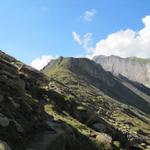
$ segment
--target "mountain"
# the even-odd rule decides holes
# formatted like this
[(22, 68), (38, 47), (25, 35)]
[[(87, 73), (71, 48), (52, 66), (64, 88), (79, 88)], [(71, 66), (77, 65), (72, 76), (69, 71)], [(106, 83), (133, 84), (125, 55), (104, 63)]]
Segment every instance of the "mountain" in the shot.
[(146, 59), (134, 57), (123, 58), (116, 56), (107, 56), (99, 55), (101, 56), (96, 56), (92, 59), (97, 63), (98, 63), (106, 70), (111, 72), (115, 75), (119, 75), (120, 74), (131, 80), (144, 84), (146, 86), (150, 87), (150, 59)]
[(150, 148), (150, 108), (149, 110), (150, 96), (149, 89), (138, 83), (133, 82), (122, 76), (118, 77), (113, 76), (110, 72), (106, 72), (101, 66), (93, 61), (83, 58), (61, 58), (51, 61), (41, 72), (36, 70), (31, 67), (26, 65), (1, 51), (0, 52), (0, 149), (5, 150), (89, 150), (134, 149), (145, 150)]
[[(78, 107), (83, 111), (80, 115), (78, 111), (78, 113), (72, 108), (73, 112), (72, 110), (71, 115), (81, 122), (88, 125), (91, 128), (97, 131), (106, 133), (112, 137), (114, 141), (118, 141), (122, 144), (122, 148), (126, 148), (130, 149), (137, 146), (134, 142), (139, 138), (146, 139), (148, 146), (149, 136), (149, 128), (150, 102), (150, 93), (149, 89), (140, 84), (134, 84), (134, 82), (127, 79), (123, 77), (117, 77), (113, 76), (110, 72), (105, 71), (100, 65), (88, 59), (84, 58), (66, 58), (60, 57), (59, 59), (51, 61), (42, 71), (44, 73), (52, 79), (58, 81), (62, 83), (69, 88), (70, 94), (68, 99), (73, 102), (75, 101), (82, 106)], [(144, 129), (142, 128), (146, 128), (142, 131), (148, 135), (141, 136), (139, 129)], [(61, 88), (56, 87), (60, 90)], [(126, 140), (124, 141), (124, 137)]]
[[(60, 94), (55, 90), (49, 87), (53, 82), (47, 77), (42, 73), (26, 65), (12, 57), (0, 51), (0, 150), (65, 150), (84, 150), (97, 150), (96, 146), (93, 142), (96, 138), (90, 139), (88, 135), (95, 136), (102, 135), (97, 133), (69, 115), (66, 111), (66, 104), (68, 107), (71, 106), (67, 100), (66, 102), (65, 95)], [(82, 134), (79, 129), (81, 128), (86, 134)], [(55, 83), (61, 86), (63, 85), (57, 82)], [(64, 85), (62, 91), (66, 89)], [(75, 124), (76, 128), (70, 124)]]

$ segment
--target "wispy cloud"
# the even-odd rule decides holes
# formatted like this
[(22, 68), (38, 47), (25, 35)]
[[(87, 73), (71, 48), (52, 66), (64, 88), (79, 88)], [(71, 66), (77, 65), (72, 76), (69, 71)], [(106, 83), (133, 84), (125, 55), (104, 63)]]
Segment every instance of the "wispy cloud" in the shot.
[(92, 10), (88, 10), (84, 12), (84, 14), (80, 17), (83, 18), (85, 21), (90, 22), (92, 21), (94, 16), (95, 16), (97, 12), (96, 9), (90, 9)]
[(72, 35), (74, 40), (77, 44), (81, 45), (82, 43), (80, 36), (80, 34), (79, 36), (76, 32), (72, 32)]
[(38, 70), (40, 70), (48, 64), (51, 60), (55, 59), (57, 58), (49, 55), (47, 56), (42, 56), (37, 58), (31, 62), (31, 66), (37, 69)]
[(82, 47), (88, 51), (90, 51), (92, 48), (93, 42), (92, 37), (92, 33), (90, 33), (90, 32), (83, 35), (83, 37), (81, 37), (78, 33), (74, 32), (72, 32), (72, 35), (74, 40), (77, 44), (82, 46)]

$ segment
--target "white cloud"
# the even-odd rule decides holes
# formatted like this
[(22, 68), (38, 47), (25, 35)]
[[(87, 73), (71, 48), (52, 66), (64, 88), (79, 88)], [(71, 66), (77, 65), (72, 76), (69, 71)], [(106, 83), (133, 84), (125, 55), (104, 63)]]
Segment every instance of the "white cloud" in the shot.
[(76, 33), (76, 32), (72, 32), (72, 35), (75, 42), (80, 45), (82, 44), (80, 37), (81, 36)]
[[(142, 19), (144, 26), (141, 30), (137, 31), (132, 30), (132, 29), (121, 30), (116, 32), (109, 35), (108, 35), (106, 39), (103, 39), (96, 43), (96, 45), (94, 49), (93, 46), (92, 33), (86, 33), (85, 35), (81, 36), (76, 32), (72, 32), (73, 40), (74, 38), (75, 42), (83, 48), (87, 50), (87, 54), (86, 57), (91, 58), (96, 55), (117, 55), (123, 57), (135, 56), (140, 57), (146, 57), (144, 58), (150, 57), (150, 16), (147, 16)], [(32, 61), (31, 66), (39, 70), (41, 69), (48, 64), (51, 60), (56, 58), (57, 57), (49, 56), (43, 56), (41, 57), (36, 59)]]
[(83, 18), (85, 21), (89, 21), (88, 22), (92, 21), (94, 16), (96, 15), (97, 11), (94, 9), (89, 10), (85, 11), (83, 15), (80, 17)]
[(92, 38), (92, 33), (88, 33), (83, 36), (83, 38), (79, 37), (81, 36), (75, 32), (74, 32), (78, 38), (79, 43), (74, 37), (74, 40), (85, 49), (87, 50), (87, 56), (91, 58), (92, 57), (98, 55), (107, 55), (105, 56), (113, 55), (117, 55), (123, 57), (135, 56), (139, 57), (143, 57), (145, 58), (150, 57), (150, 16), (145, 16), (142, 20), (144, 26), (141, 30), (137, 31), (135, 31), (131, 29), (121, 30), (111, 34), (106, 37), (108, 38), (102, 39), (98, 42), (96, 44), (95, 48), (92, 47), (93, 43)]
[(90, 50), (92, 47), (93, 42), (92, 37), (92, 33), (86, 33), (83, 37), (82, 44), (84, 49), (85, 48), (86, 50)]
[(38, 70), (40, 70), (48, 64), (51, 60), (56, 58), (57, 57), (49, 56), (41, 56), (43, 57), (39, 57), (34, 60), (31, 62), (31, 66), (37, 69)]
[(91, 51), (93, 43), (92, 37), (92, 33), (90, 33), (90, 32), (85, 34), (85, 36), (84, 34), (82, 38), (78, 33), (74, 32), (72, 32), (72, 35), (74, 40), (77, 44), (82, 46), (82, 47), (88, 51)]
[(142, 21), (144, 25), (143, 29), (139, 30), (140, 31), (135, 31), (131, 29), (121, 30), (117, 32), (111, 34), (105, 39), (100, 40), (96, 45), (96, 47), (91, 51), (91, 55), (93, 56), (98, 55), (117, 55), (123, 57), (135, 56), (140, 57), (150, 57), (150, 16), (147, 16), (143, 18)]

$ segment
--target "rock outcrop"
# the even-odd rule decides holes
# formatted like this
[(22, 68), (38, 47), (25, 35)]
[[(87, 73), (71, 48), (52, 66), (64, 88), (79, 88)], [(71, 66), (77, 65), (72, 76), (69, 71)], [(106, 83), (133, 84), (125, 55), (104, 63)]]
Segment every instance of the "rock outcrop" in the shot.
[(101, 56), (96, 56), (92, 59), (97, 63), (98, 63), (106, 70), (111, 72), (115, 75), (119, 75), (120, 74), (126, 77), (131, 80), (138, 82), (145, 85), (146, 86), (150, 87), (150, 59), (137, 58), (135, 57), (123, 58), (116, 56), (107, 56), (99, 55)]

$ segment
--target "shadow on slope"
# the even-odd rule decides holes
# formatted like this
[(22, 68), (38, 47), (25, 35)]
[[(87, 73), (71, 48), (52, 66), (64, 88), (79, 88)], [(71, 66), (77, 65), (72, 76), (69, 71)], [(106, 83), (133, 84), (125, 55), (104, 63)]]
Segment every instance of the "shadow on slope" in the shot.
[(87, 86), (93, 86), (102, 91), (107, 95), (117, 100), (118, 101), (128, 105), (130, 105), (137, 108), (142, 111), (148, 114), (150, 114), (150, 107), (148, 102), (144, 99), (125, 86), (114, 76), (109, 72), (107, 72), (98, 64), (93, 61), (90, 60), (85, 58), (64, 58), (62, 57), (54, 61), (44, 68), (42, 71), (49, 76), (53, 75), (57, 80), (61, 80), (63, 82), (67, 80), (68, 82), (74, 86), (74, 84), (73, 80), (79, 81), (79, 84), (82, 84), (83, 81)]

